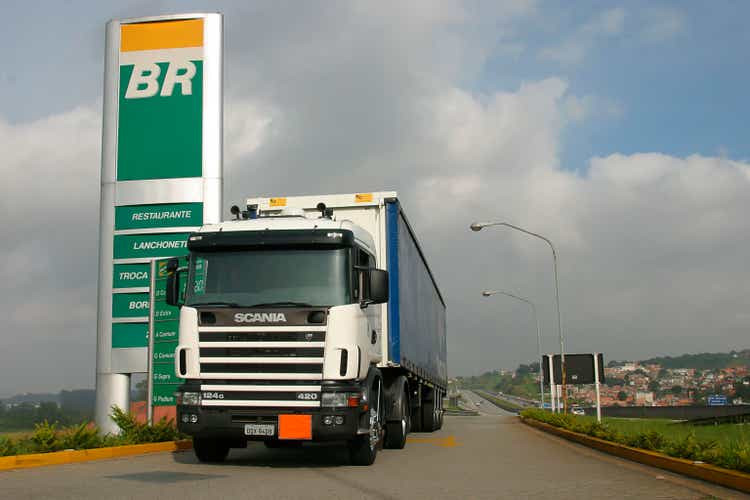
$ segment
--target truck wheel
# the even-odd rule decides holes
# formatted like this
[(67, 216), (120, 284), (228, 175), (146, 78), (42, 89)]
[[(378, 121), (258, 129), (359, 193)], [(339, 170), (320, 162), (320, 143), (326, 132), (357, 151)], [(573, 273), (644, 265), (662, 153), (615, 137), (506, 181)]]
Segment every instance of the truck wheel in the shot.
[(211, 463), (212, 462), (223, 462), (229, 453), (230, 447), (226, 442), (220, 440), (216, 440), (205, 438), (193, 438), (193, 444), (194, 452), (199, 461)]
[(410, 423), (410, 414), (407, 394), (402, 394), (400, 413), (401, 417), (400, 421), (387, 423), (386, 428), (386, 433), (384, 443), (384, 448), (393, 449), (403, 449), (406, 443), (406, 438), (409, 431)]
[(373, 397), (368, 398), (371, 403), (369, 411), (369, 433), (364, 435), (359, 435), (349, 442), (349, 446), (350, 458), (353, 465), (364, 466), (368, 466), (373, 464), (377, 455), (377, 449), (382, 436), (381, 412), (383, 412), (383, 397), (382, 384), (378, 380), (378, 387), (370, 389), (370, 394), (375, 393), (378, 401), (377, 406), (373, 407), (372, 403)]
[(431, 400), (423, 400), (422, 405), (422, 432), (432, 432), (437, 430), (437, 417), (435, 407), (435, 402), (434, 398)]

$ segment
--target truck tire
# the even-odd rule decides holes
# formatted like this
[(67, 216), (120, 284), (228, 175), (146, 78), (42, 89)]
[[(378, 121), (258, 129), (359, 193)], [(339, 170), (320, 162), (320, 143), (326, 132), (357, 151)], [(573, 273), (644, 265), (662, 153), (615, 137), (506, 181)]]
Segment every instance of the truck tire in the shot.
[(432, 432), (438, 429), (438, 421), (436, 409), (436, 402), (433, 395), (433, 399), (423, 400), (422, 403), (422, 432)]
[(406, 443), (407, 435), (410, 429), (410, 413), (408, 399), (408, 393), (403, 393), (401, 400), (401, 406), (400, 410), (401, 420), (397, 422), (388, 422), (386, 425), (386, 433), (384, 443), (384, 448), (391, 449), (403, 449)]
[[(371, 402), (369, 410), (369, 430), (368, 434), (358, 435), (348, 443), (350, 456), (350, 459), (353, 465), (362, 466), (368, 466), (373, 464), (377, 455), (378, 447), (382, 438), (382, 427), (381, 422), (383, 410), (383, 395), (382, 382), (378, 379), (377, 389), (374, 387), (370, 389), (370, 397), (367, 399)], [(373, 399), (372, 394), (377, 393), (378, 403), (377, 408), (373, 407), (372, 403)]]
[(199, 461), (208, 463), (223, 462), (226, 458), (229, 452), (230, 448), (229, 444), (223, 441), (205, 438), (193, 438), (193, 444), (194, 452)]
[(443, 426), (444, 417), (443, 398), (443, 393), (438, 393), (437, 397), (438, 397), (437, 401), (441, 403), (439, 408), (436, 413), (437, 413), (437, 423), (436, 430), (440, 430)]

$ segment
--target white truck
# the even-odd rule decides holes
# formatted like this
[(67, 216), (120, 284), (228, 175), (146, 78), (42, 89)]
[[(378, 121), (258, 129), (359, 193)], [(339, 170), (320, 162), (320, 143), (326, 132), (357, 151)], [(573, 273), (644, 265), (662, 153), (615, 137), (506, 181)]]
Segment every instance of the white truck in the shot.
[[(435, 431), (443, 425), (443, 397), (447, 389), (445, 303), (394, 191), (354, 194), (247, 199), (246, 210), (231, 207), (235, 220), (204, 226), (188, 238), (189, 258), (187, 268), (177, 268), (178, 259), (170, 260), (166, 302), (180, 306), (179, 344), (175, 354), (175, 373), (184, 380), (177, 393), (177, 417), (179, 430), (193, 436), (195, 454), (202, 461), (222, 461), (232, 447), (245, 447), (250, 440), (260, 440), (270, 447), (297, 445), (306, 441), (346, 441), (353, 464), (372, 465), (379, 447), (403, 448), (409, 431)], [(184, 295), (180, 281), (187, 279)]]

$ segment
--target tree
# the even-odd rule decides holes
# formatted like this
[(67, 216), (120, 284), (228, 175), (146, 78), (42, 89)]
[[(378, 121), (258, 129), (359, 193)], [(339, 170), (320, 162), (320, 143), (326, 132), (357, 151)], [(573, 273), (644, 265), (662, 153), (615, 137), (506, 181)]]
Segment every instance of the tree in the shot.
[(624, 391), (619, 391), (617, 395), (617, 399), (620, 401), (626, 401), (628, 397), (627, 393)]
[(682, 393), (683, 389), (680, 385), (676, 385), (672, 387), (670, 391), (672, 394), (679, 395)]
[(611, 377), (607, 377), (605, 380), (605, 384), (610, 387), (619, 386), (625, 385), (626, 384), (625, 380), (617, 378)]
[(660, 388), (659, 382), (655, 380), (653, 380), (649, 382), (648, 387), (649, 391), (656, 392), (658, 392)]
[(539, 362), (535, 362), (528, 364), (520, 364), (515, 373), (520, 376), (525, 375), (531, 373), (537, 373), (539, 370)]

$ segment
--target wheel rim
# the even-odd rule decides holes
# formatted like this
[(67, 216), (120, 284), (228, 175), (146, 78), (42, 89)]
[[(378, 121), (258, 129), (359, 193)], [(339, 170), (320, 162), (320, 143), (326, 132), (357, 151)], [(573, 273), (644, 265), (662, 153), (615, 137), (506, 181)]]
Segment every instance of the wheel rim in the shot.
[(402, 431), (402, 435), (405, 439), (407, 433), (408, 425), (407, 407), (406, 406), (403, 399), (402, 400), (402, 416), (401, 423)]
[(379, 439), (378, 418), (378, 413), (376, 409), (371, 408), (370, 413), (370, 418), (369, 441), (370, 449), (373, 450), (376, 448)]

